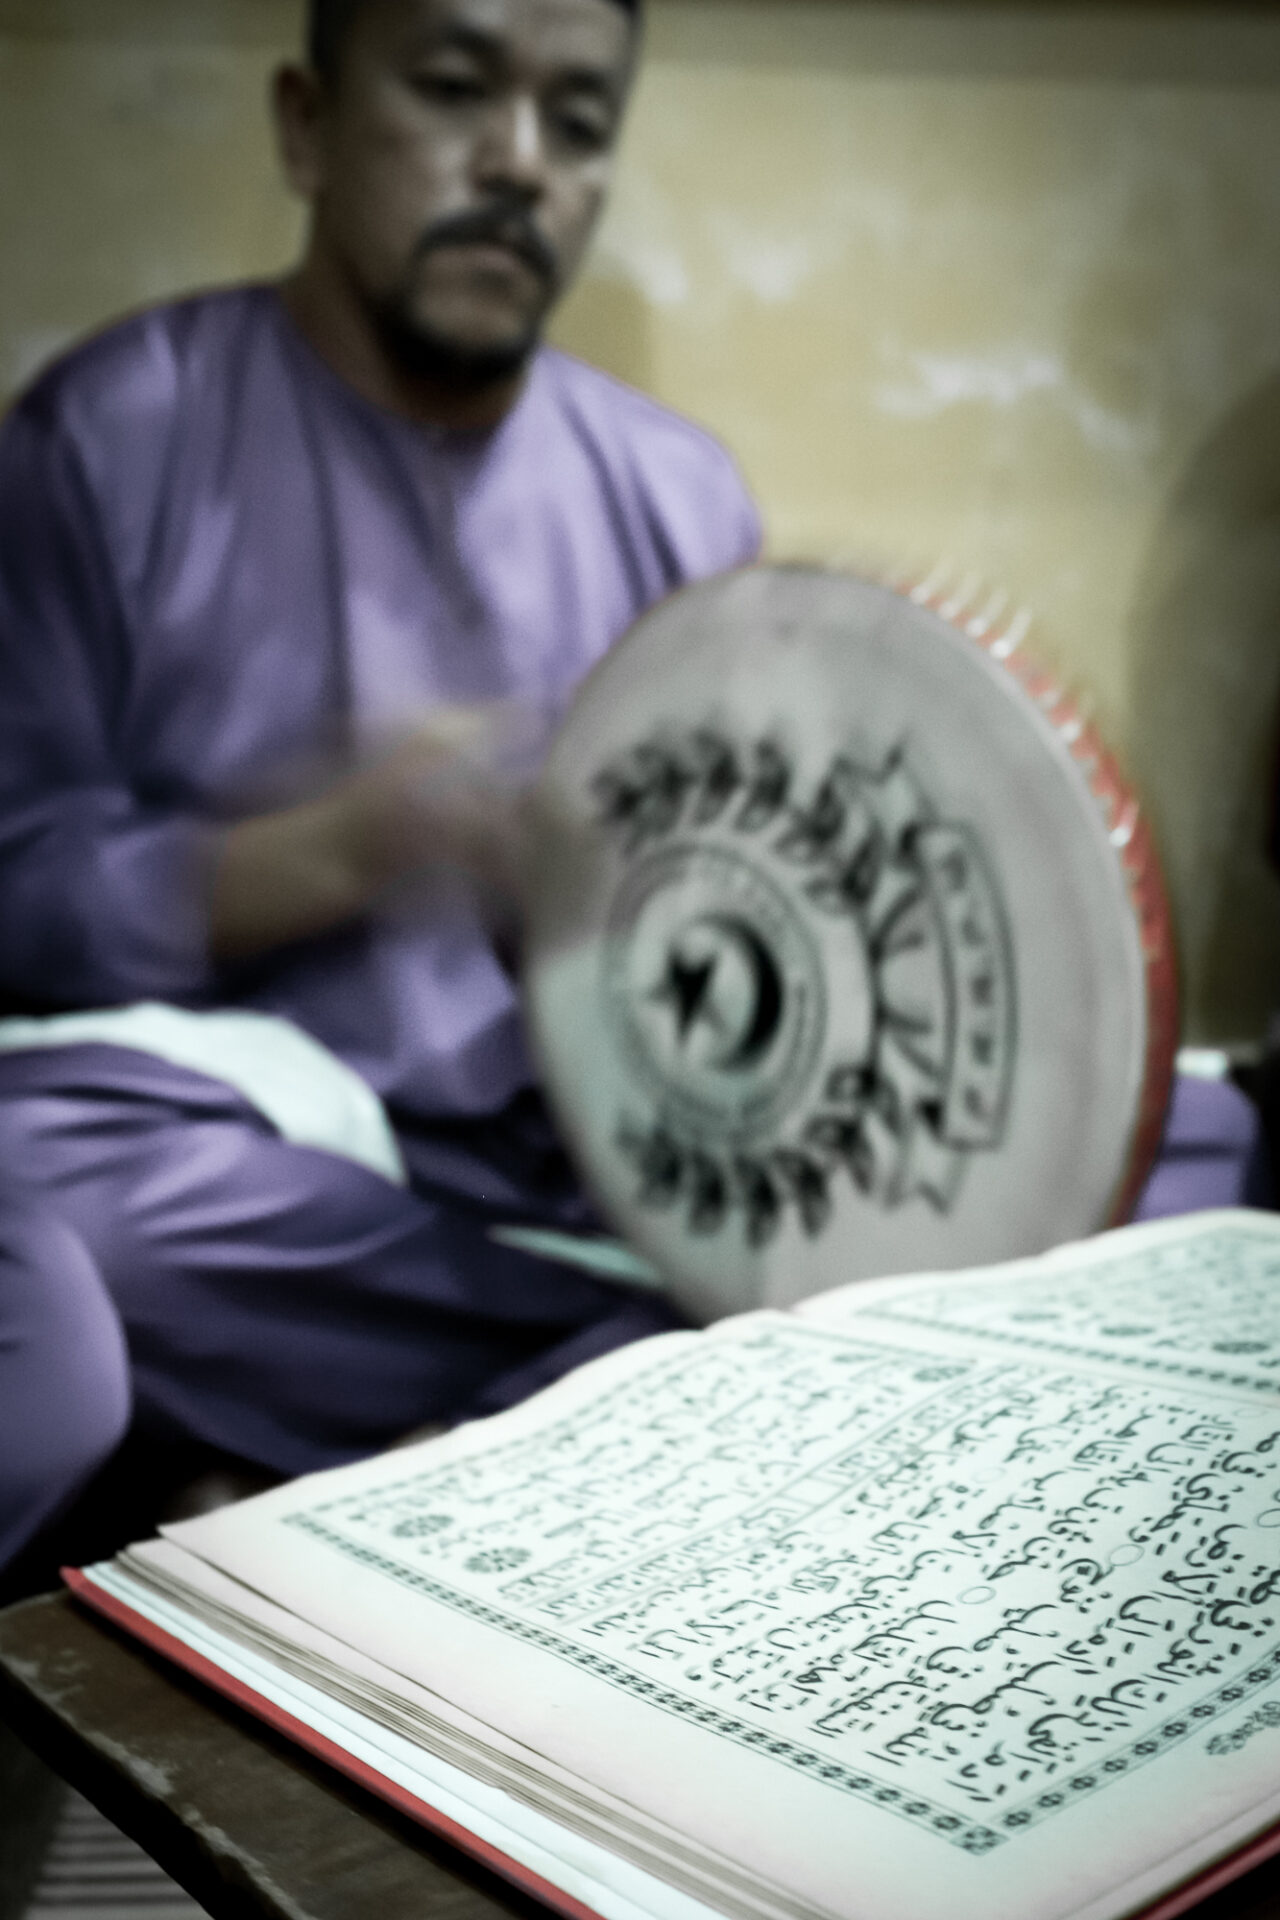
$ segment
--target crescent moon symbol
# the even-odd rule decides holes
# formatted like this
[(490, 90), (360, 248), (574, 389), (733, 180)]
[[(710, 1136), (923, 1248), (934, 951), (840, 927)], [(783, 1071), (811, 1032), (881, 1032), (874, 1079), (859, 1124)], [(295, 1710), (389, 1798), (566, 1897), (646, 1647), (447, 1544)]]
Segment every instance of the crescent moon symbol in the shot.
[(773, 955), (755, 930), (742, 920), (727, 916), (712, 915), (703, 923), (713, 928), (732, 944), (746, 965), (753, 989), (750, 1019), (730, 1045), (710, 1063), (723, 1071), (745, 1071), (761, 1058), (777, 1033), (783, 1010), (783, 984)]

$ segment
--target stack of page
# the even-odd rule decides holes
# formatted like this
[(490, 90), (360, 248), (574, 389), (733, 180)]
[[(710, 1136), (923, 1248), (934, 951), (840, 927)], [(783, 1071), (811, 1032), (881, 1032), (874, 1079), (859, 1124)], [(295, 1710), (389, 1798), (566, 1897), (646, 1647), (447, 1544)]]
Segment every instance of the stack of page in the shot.
[(1177, 1913), (1280, 1846), (1280, 1219), (1234, 1211), (1123, 1231), (998, 1269), (857, 1284), (806, 1302), (644, 1342), (585, 1368), (514, 1411), (355, 1466), (317, 1475), (193, 1522), (70, 1579), (82, 1597), (568, 1914), (645, 1920), (1102, 1920)]

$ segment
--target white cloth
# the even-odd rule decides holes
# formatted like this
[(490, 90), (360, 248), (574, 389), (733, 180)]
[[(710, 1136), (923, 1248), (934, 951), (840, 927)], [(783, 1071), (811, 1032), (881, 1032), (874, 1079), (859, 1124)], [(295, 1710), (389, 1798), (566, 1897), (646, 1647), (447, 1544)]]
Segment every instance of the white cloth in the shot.
[(0, 1050), (19, 1050), (96, 1042), (133, 1048), (198, 1072), (233, 1088), (287, 1140), (334, 1154), (362, 1165), (397, 1185), (407, 1185), (407, 1171), (383, 1102), (357, 1073), (311, 1036), (281, 1016), (239, 1009), (195, 1011), (157, 1002), (141, 1002), (129, 1006), (48, 1016), (0, 1018)]

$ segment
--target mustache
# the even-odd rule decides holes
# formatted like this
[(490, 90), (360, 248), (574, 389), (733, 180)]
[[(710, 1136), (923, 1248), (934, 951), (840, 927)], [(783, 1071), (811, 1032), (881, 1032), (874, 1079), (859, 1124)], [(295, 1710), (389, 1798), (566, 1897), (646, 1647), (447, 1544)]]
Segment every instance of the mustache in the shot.
[(524, 207), (496, 207), (442, 217), (424, 230), (415, 249), (415, 259), (420, 260), (436, 249), (457, 245), (490, 244), (508, 249), (520, 258), (545, 282), (554, 284), (558, 271), (558, 260), (553, 249), (536, 227)]

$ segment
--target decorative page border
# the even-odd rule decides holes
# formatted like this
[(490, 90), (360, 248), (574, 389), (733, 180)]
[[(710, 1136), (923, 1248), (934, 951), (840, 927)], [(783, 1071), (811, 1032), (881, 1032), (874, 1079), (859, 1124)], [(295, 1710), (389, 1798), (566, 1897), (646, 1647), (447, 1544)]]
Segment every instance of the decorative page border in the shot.
[[(974, 1340), (1120, 1366), (1136, 1373), (1156, 1374), (1264, 1394), (1280, 1400), (1280, 1377), (1266, 1378), (1258, 1368), (1247, 1373), (1168, 1357), (1128, 1353), (1121, 1347), (1087, 1346), (1048, 1335), (976, 1324), (914, 1311), (909, 1302), (899, 1306), (890, 1303), (868, 1305), (841, 1325), (851, 1330), (862, 1323), (883, 1321), (892, 1325), (917, 1326)], [(1229, 1228), (1218, 1227), (1170, 1246), (1190, 1263), (1203, 1240), (1209, 1254), (1232, 1256), (1260, 1245), (1280, 1255), (1280, 1245), (1273, 1235), (1234, 1225)], [(1082, 1269), (1077, 1281), (1103, 1288), (1130, 1269), (1131, 1256), (1124, 1256)], [(1166, 1279), (1185, 1278), (1183, 1266), (1170, 1263), (1162, 1272)], [(1030, 1303), (1035, 1295), (1024, 1292), (1018, 1296)], [(1017, 1290), (1015, 1282), (1008, 1289), (1011, 1299)]]
[(904, 1819), (973, 1856), (981, 1856), (1206, 1729), (1207, 1723), (1280, 1679), (1280, 1643), (1239, 1677), (1223, 1684), (1159, 1726), (1113, 1751), (1105, 1759), (1005, 1812), (991, 1824), (970, 1821), (925, 1796), (906, 1791), (864, 1769), (850, 1766), (792, 1740), (781, 1738), (651, 1680), (641, 1678), (619, 1662), (579, 1647), (546, 1628), (527, 1622), (341, 1536), (310, 1514), (299, 1512), (285, 1521), (354, 1561), (487, 1626), (491, 1626), (568, 1663), (652, 1706)]
[(579, 1647), (547, 1629), (505, 1614), (499, 1609), (342, 1537), (309, 1514), (296, 1514), (285, 1521), (360, 1563), (473, 1619), (560, 1658), (650, 1705), (806, 1774), (828, 1785), (854, 1794), (925, 1827), (971, 1854), (985, 1854), (1008, 1837), (991, 1827), (970, 1822), (925, 1797), (906, 1793), (869, 1773), (761, 1729), (632, 1672), (617, 1661)]
[(1044, 1337), (985, 1327), (971, 1327), (957, 1322), (942, 1322), (903, 1310), (869, 1307), (861, 1311), (858, 1319), (879, 1320), (928, 1328), (1018, 1348), (1027, 1348), (1075, 1359), (1084, 1364), (1092, 1362), (1118, 1365), (1137, 1373), (1157, 1374), (1261, 1393), (1280, 1399), (1280, 1379), (1271, 1380), (1201, 1365), (1148, 1356), (1140, 1357), (1106, 1348), (1084, 1346)]

